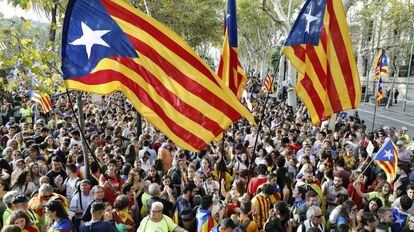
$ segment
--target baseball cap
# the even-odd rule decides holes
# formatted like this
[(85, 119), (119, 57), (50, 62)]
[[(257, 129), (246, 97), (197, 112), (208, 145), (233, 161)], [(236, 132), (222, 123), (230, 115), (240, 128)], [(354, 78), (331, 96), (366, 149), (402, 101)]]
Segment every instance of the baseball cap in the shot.
[(407, 131), (407, 128), (406, 127), (402, 127), (403, 132), (404, 131)]
[(399, 146), (400, 145), (404, 145), (404, 142), (400, 140), (398, 141), (397, 141), (396, 145)]
[(221, 228), (225, 229), (229, 228), (234, 229), (236, 228), (236, 226), (232, 219), (228, 218), (227, 218), (223, 220), (220, 225)]
[(25, 203), (29, 202), (29, 198), (27, 196), (23, 195), (18, 195), (13, 198), (13, 202), (11, 203), (15, 204), (20, 203)]

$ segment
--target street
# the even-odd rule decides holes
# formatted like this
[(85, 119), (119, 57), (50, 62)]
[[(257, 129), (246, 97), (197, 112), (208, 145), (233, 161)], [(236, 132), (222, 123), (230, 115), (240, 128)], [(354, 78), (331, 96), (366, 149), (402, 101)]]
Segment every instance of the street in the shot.
[[(408, 129), (408, 133), (411, 138), (414, 134), (414, 116), (411, 112), (402, 113), (404, 112), (393, 111), (386, 109), (382, 106), (377, 108), (374, 128), (378, 127), (379, 123), (383, 123), (385, 127), (386, 126), (391, 127), (395, 127), (398, 129), (402, 127), (406, 127)], [(366, 103), (361, 103), (359, 108), (357, 110), (359, 114), (361, 119), (365, 120), (365, 124), (367, 127), (367, 131), (371, 131), (372, 127), (374, 111), (374, 106)], [(353, 113), (353, 110), (348, 112)]]

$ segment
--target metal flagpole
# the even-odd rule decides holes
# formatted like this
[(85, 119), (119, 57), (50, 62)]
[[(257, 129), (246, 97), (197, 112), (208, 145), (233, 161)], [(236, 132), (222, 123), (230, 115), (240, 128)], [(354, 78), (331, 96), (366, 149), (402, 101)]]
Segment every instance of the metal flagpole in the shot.
[[(258, 125), (258, 131), (256, 136), (255, 141), (253, 148), (253, 152), (252, 157), (250, 161), (249, 166), (248, 168), (249, 172), (247, 183), (251, 182), (250, 181), (251, 175), (252, 175), (251, 171), (250, 171), (256, 157), (256, 149), (258, 141), (259, 136), (262, 128), (262, 123), (264, 116), (266, 108), (267, 103), (269, 98), (270, 93), (268, 92), (267, 92), (265, 100), (261, 110), (261, 116)], [(271, 82), (270, 86), (272, 86), (274, 83), (275, 75), (274, 75), (271, 80)], [(281, 60), (280, 58), (276, 67), (280, 67), (279, 66)], [(246, 193), (247, 191), (248, 184), (246, 186)], [(267, 72), (266, 75), (267, 77)]]
[[(84, 127), (85, 129), (84, 122), (84, 116), (82, 108), (83, 108), (82, 94), (83, 93), (79, 92), (75, 95), (77, 95), (77, 103), (78, 111), (79, 125), (79, 129), (82, 135), (83, 133), (84, 135)], [(90, 170), (89, 159), (88, 153), (88, 149), (86, 148), (87, 144), (86, 144), (85, 140), (83, 140), (82, 145), (82, 150), (84, 159), (85, 169), (86, 170), (83, 174), (83, 178), (88, 179), (89, 179), (90, 175), (89, 171), (87, 170)]]

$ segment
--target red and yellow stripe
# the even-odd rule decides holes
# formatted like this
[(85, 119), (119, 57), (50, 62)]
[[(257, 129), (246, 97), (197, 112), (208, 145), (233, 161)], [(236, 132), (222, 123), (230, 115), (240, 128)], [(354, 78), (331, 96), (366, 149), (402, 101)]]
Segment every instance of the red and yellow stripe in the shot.
[(306, 106), (310, 114), (313, 124), (319, 124), (323, 118), (328, 118), (333, 114), (341, 111), (358, 108), (361, 95), (360, 81), (352, 49), (349, 33), (346, 22), (345, 12), (341, 1), (327, 0), (324, 20), (318, 47), (311, 44), (306, 44), (284, 47), (283, 52), (290, 60), (292, 64), (298, 71), (298, 79), (296, 87), (295, 87), (297, 94)]
[(247, 78), (245, 74), (238, 58), (238, 52), (237, 48), (231, 47), (228, 40), (228, 35), (226, 30), (225, 34), (222, 54), (220, 59), (218, 71), (218, 75), (237, 97), (240, 99), (241, 96), (246, 84)]
[(67, 87), (74, 89), (102, 94), (107, 94), (120, 90), (124, 92), (135, 108), (155, 126), (179, 146), (187, 150), (197, 151), (202, 149), (215, 138), (234, 121), (244, 117), (253, 122), (253, 118), (248, 110), (244, 107), (233, 93), (196, 53), (176, 34), (165, 26), (122, 0), (101, 0), (104, 7), (130, 40), (140, 58), (106, 58), (100, 61), (93, 71), (88, 76), (66, 80)]
[(34, 89), (32, 100), (38, 103), (42, 106), (43, 112), (46, 113), (50, 112), (52, 109), (52, 103), (50, 97), (47, 93), (43, 93), (39, 91), (35, 90)]
[(267, 74), (265, 81), (264, 87), (266, 92), (270, 93), (274, 93), (274, 86), (272, 82), (272, 76), (271, 78), (270, 74)]
[(394, 162), (386, 161), (381, 161), (375, 160), (376, 164), (384, 171), (387, 177), (387, 181), (391, 184), (395, 179), (397, 174), (398, 158), (398, 149), (392, 141), (392, 144), (395, 156), (394, 158)]

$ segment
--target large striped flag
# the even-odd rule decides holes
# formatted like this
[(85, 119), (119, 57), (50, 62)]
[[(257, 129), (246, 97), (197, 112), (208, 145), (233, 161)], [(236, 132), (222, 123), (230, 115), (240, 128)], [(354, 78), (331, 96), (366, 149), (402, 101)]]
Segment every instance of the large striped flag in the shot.
[(300, 12), (284, 45), (283, 50), (284, 54), (289, 58), (292, 64), (298, 71), (298, 80), (295, 88), (298, 95), (309, 111), (313, 124), (319, 124), (323, 118), (329, 118), (332, 114), (358, 107), (361, 96), (360, 80), (355, 61), (349, 36), (344, 9), (341, 0), (307, 0)]
[(270, 74), (268, 73), (265, 78), (264, 83), (264, 88), (265, 92), (270, 93), (274, 93), (274, 83), (272, 82), (272, 78)]
[(238, 58), (238, 44), (237, 25), (237, 21), (236, 0), (228, 0), (227, 5), (227, 18), (225, 21), (225, 32), (223, 48), (218, 70), (218, 74), (226, 84), (238, 98), (240, 98), (245, 87), (247, 78), (245, 74)]
[(391, 185), (394, 180), (397, 174), (398, 158), (398, 150), (394, 143), (393, 143), (391, 139), (387, 138), (383, 145), (377, 153), (374, 159), (374, 160), (379, 167), (384, 171), (387, 177), (387, 180)]
[(201, 150), (214, 139), (233, 122), (244, 116), (253, 123), (253, 117), (226, 85), (190, 47), (179, 36), (164, 25), (135, 8), (124, 0), (70, 0), (66, 11), (63, 31), (62, 46), (62, 71), (66, 87), (73, 89), (101, 94), (107, 94), (119, 90), (124, 93), (140, 114), (183, 149), (194, 151)]
[(41, 92), (37, 90), (31, 90), (30, 95), (30, 99), (37, 103), (39, 103), (42, 107), (44, 113), (47, 113), (51, 111), (52, 109), (52, 103), (49, 95), (46, 93)]

